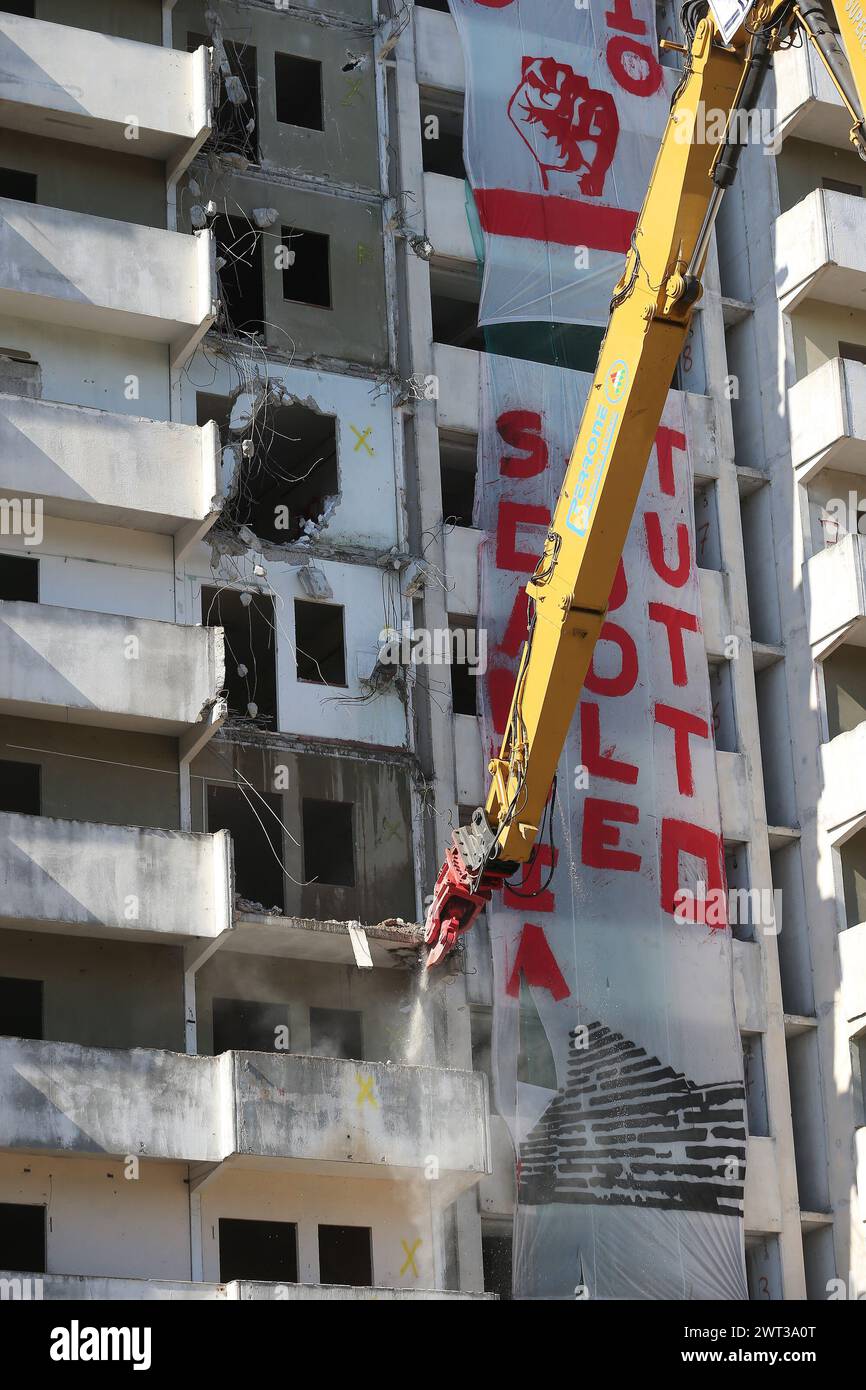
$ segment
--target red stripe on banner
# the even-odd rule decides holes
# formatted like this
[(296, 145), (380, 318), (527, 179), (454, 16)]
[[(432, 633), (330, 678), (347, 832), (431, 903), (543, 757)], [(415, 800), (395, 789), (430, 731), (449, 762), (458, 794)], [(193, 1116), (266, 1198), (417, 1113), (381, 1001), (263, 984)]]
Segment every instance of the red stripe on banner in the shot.
[(596, 206), (565, 197), (489, 188), (473, 190), (481, 227), (490, 234), (625, 253), (628, 249), (637, 218), (637, 212), (606, 206)]

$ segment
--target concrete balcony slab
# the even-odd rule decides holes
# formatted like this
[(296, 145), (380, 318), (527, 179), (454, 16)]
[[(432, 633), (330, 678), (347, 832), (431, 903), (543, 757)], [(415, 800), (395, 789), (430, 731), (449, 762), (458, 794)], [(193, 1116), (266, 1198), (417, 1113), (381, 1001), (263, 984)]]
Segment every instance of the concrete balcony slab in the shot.
[(0, 124), (9, 129), (165, 161), (174, 176), (186, 166), (210, 133), (212, 118), (210, 50), (203, 47), (189, 53), (11, 14), (0, 13)]

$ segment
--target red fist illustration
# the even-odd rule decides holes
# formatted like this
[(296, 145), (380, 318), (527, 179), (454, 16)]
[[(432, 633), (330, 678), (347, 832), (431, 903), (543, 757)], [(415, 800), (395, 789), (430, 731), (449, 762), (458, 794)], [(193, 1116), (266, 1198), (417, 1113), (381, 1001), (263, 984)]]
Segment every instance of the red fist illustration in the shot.
[(619, 133), (619, 123), (614, 100), (608, 92), (591, 88), (587, 79), (551, 57), (539, 58), (523, 57), (522, 80), (508, 104), (508, 116), (540, 165), (544, 189), (549, 187), (548, 171), (579, 172), (578, 186), (586, 196), (597, 197), (603, 193), (605, 176), (613, 160)]

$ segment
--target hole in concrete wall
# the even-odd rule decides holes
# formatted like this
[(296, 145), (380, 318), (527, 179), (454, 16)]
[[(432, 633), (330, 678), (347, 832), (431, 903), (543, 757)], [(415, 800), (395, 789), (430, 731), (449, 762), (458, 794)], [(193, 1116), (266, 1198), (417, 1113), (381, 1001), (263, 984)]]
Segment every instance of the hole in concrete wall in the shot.
[(735, 939), (750, 942), (755, 940), (755, 925), (750, 894), (751, 888), (751, 875), (748, 850), (745, 845), (726, 846), (725, 855), (725, 865), (726, 879), (729, 896), (729, 912), (732, 934)]
[(354, 887), (356, 882), (354, 850), (354, 803), (302, 798), (304, 878), (326, 886)]
[(763, 1234), (745, 1236), (745, 1258), (748, 1292), (750, 1301), (779, 1301), (783, 1298), (778, 1236)]
[(282, 912), (284, 903), (282, 808), (282, 798), (276, 793), (255, 793), (249, 788), (245, 788), (246, 795), (237, 787), (211, 783), (207, 787), (207, 831), (227, 830), (231, 836), (233, 845), (236, 893), (248, 902), (261, 904), (265, 911), (275, 906)]
[(0, 1203), (0, 1269), (23, 1273), (42, 1274), (46, 1273), (46, 1208), (40, 1205)]
[(763, 1038), (763, 1034), (742, 1034), (742, 1044), (748, 1130), (749, 1136), (769, 1136), (769, 1126)]
[(717, 486), (714, 480), (696, 484), (694, 490), (696, 557), (698, 566), (707, 569), (721, 571), (722, 567), (721, 554), (721, 545), (718, 514)]
[[(213, 1055), (232, 1050), (264, 1051), (286, 1050), (284, 1039), (288, 1037), (289, 1014), (287, 1005), (229, 998), (214, 998), (212, 1004), (213, 1038)], [(282, 1044), (277, 1048), (278, 1038)]]
[(227, 262), (219, 271), (219, 280), (221, 307), (218, 327), (223, 331), (232, 335), (240, 333), (264, 333), (264, 298), (261, 236), (247, 220), (220, 215), (213, 219), (212, 226), (217, 246), (217, 254)]
[(315, 1055), (352, 1060), (364, 1060), (364, 1052), (362, 1030), (362, 1016), (359, 1011), (353, 1010), (312, 1007), (310, 1011), (310, 1039), (311, 1051)]
[(451, 639), (450, 649), (451, 653), (450, 674), (453, 713), (477, 716), (478, 672), (480, 668), (477, 661), (477, 625), (474, 619), (462, 616), (448, 615)]
[(421, 7), (446, 13), (449, 13), (449, 9), (448, 0), (416, 0), (416, 4)]
[(41, 815), (41, 765), (8, 760), (0, 760), (0, 811), (4, 812), (31, 815)]
[(420, 108), (422, 163), (424, 171), (453, 177), (463, 180), (467, 177), (463, 159), (463, 107), (460, 99), (449, 99), (449, 94), (424, 90), (421, 94)]
[(43, 982), (39, 980), (4, 977), (0, 977), (0, 1035), (34, 1039), (42, 1039), (44, 1035), (43, 1016)]
[(275, 83), (276, 117), (278, 122), (306, 129), (324, 131), (322, 75), (322, 66), (319, 61), (296, 55), (276, 52), (274, 56), (275, 62)]
[(806, 1296), (808, 1300), (827, 1301), (829, 1281), (836, 1278), (836, 1258), (833, 1234), (833, 1224), (830, 1222), (803, 1233), (803, 1250), (806, 1285)]
[(296, 540), (327, 514), (330, 501), (338, 494), (337, 425), (335, 416), (323, 414), (299, 402), (277, 406), (267, 403), (257, 412), (251, 438), (254, 449), (251, 459), (243, 458), (239, 446), (236, 481), (222, 517), (235, 527), (248, 526), (259, 538), (279, 544)]
[(487, 1234), (482, 1233), (482, 1254), (484, 1291), (497, 1294), (501, 1300), (511, 1300), (513, 1287), (512, 1256), (513, 1241), (511, 1235)]
[(781, 642), (781, 624), (775, 563), (774, 531), (771, 507), (771, 486), (762, 486), (740, 498), (741, 519), (751, 632), (753, 640), (773, 645)]
[(340, 1284), (355, 1287), (371, 1287), (373, 1283), (372, 1244), (372, 1230), (366, 1227), (319, 1225), (318, 1230), (319, 1258), (319, 1279), (322, 1284)]
[(35, 204), (37, 200), (37, 178), (35, 174), (14, 169), (0, 168), (0, 197), (27, 203)]
[(839, 855), (844, 896), (845, 924), (848, 929), (866, 921), (866, 830), (860, 830), (843, 843), (839, 851)]
[(231, 414), (231, 398), (210, 393), (196, 392), (196, 407), (197, 425), (201, 427), (211, 421), (215, 422), (218, 428), (221, 443), (225, 446), (229, 438), (229, 426)]
[(220, 1282), (241, 1279), (283, 1283), (298, 1282), (297, 1228), (296, 1223), (228, 1218), (219, 1218), (219, 1233)]
[(827, 1134), (822, 1099), (822, 1080), (817, 1029), (810, 1027), (787, 1039), (786, 1044), (792, 1130), (800, 1207), (806, 1211), (826, 1211), (829, 1207), (829, 1183), (827, 1163)]
[(276, 728), (276, 653), (274, 603), (270, 596), (258, 593), (250, 594), (204, 586), (201, 592), (203, 625), (220, 626), (224, 629), (227, 698), (230, 711), (234, 714), (253, 718), (261, 728)]
[(326, 308), (331, 308), (330, 238), (324, 234), (294, 227), (282, 226), (282, 243), (289, 253), (291, 264), (282, 269), (282, 290), (284, 300)]
[(297, 679), (301, 681), (342, 687), (346, 686), (345, 643), (344, 636), (344, 609), (337, 605), (295, 599), (294, 603)]
[(42, 375), (40, 363), (32, 360), (29, 353), (10, 348), (0, 347), (0, 394), (8, 394), (30, 399), (42, 399)]
[(480, 275), (474, 271), (454, 271), (433, 263), (430, 270), (431, 301), (433, 336), (435, 342), (480, 351), (486, 351), (485, 335), (477, 326), (480, 290)]
[(828, 738), (833, 740), (838, 734), (851, 731), (866, 718), (866, 650), (860, 646), (843, 644), (822, 661), (822, 665)]
[[(223, 74), (220, 80), (219, 98), (214, 114), (214, 124), (210, 143), (217, 151), (241, 153), (254, 162), (258, 156), (258, 89), (256, 48), (250, 45), (223, 40), (232, 81), (227, 83)], [(213, 47), (212, 37), (198, 33), (187, 33), (187, 51), (192, 52), (201, 46)], [(242, 96), (243, 100), (231, 99), (230, 88), (235, 97)]]
[(724, 752), (738, 752), (737, 734), (731, 665), (727, 660), (708, 664), (714, 735), (716, 750)]
[(35, 18), (35, 0), (4, 0), (1, 11), (23, 17)]
[(805, 894), (800, 845), (795, 841), (771, 852), (770, 859), (773, 888), (778, 890), (781, 920), (776, 921), (783, 1004), (785, 1013), (811, 1016), (814, 1012), (814, 990), (809, 939), (809, 925)]
[(477, 441), (474, 436), (470, 436), (440, 432), (439, 439), (440, 469), (443, 519), (459, 526), (472, 526), (472, 521), (477, 471)]
[(0, 599), (10, 601), (39, 602), (38, 560), (25, 556), (0, 554)]
[(769, 825), (784, 826), (797, 826), (798, 811), (793, 772), (792, 749), (789, 723), (785, 663), (778, 662), (755, 672), (755, 683), (767, 820)]

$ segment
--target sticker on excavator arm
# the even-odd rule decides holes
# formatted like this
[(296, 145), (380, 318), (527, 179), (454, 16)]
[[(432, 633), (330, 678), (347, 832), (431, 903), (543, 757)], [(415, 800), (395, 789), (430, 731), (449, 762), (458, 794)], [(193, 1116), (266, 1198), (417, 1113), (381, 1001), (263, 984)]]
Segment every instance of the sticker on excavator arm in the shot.
[(744, 21), (745, 17), (753, 7), (754, 0), (709, 0), (711, 11), (720, 31), (723, 42), (728, 43)]

